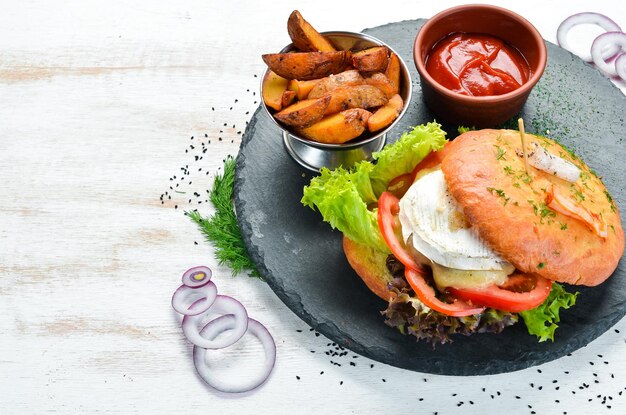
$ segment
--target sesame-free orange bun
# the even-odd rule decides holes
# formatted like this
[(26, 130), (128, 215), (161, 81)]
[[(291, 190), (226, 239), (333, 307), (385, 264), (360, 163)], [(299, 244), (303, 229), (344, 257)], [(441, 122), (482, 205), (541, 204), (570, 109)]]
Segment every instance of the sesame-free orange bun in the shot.
[(553, 140), (529, 134), (525, 135), (527, 149), (542, 148), (551, 154), (571, 162), (580, 169), (580, 175), (574, 183), (529, 165), (526, 174), (519, 131), (508, 130), (480, 130), (463, 133), (451, 143), (441, 165), (448, 188), (472, 226), (491, 248), (521, 271), (536, 274), (555, 281), (592, 286), (600, 284), (612, 274), (624, 252), (624, 234), (618, 209), (604, 185), (585, 163)]
[(344, 236), (343, 241), (344, 252), (349, 263), (370, 290), (383, 300), (388, 301), (390, 296), (390, 292), (387, 284), (393, 281), (393, 277), (386, 266), (387, 254), (351, 240)]

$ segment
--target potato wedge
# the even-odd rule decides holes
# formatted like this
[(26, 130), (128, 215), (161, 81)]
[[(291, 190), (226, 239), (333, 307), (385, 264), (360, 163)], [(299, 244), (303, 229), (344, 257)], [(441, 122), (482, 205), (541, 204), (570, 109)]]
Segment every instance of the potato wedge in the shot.
[(298, 11), (294, 10), (289, 17), (287, 24), (288, 33), (295, 47), (303, 52), (312, 51), (327, 52), (336, 51), (331, 42), (322, 35), (306, 21)]
[(402, 98), (396, 94), (389, 100), (387, 104), (374, 112), (368, 119), (367, 126), (369, 131), (372, 132), (378, 131), (390, 125), (398, 116), (402, 111), (404, 104)]
[(303, 81), (293, 79), (289, 81), (287, 88), (288, 89), (295, 92), (297, 96), (298, 100), (303, 100), (307, 98), (310, 92), (316, 84), (320, 81), (319, 79)]
[(261, 55), (264, 61), (272, 71), (281, 76), (288, 79), (308, 80), (322, 78), (334, 74), (342, 72), (350, 63), (351, 51), (335, 51), (333, 52), (306, 52), (284, 53), (269, 54)]
[(308, 98), (318, 98), (337, 88), (347, 86), (363, 84), (364, 80), (363, 78), (357, 70), (349, 70), (322, 79), (311, 89), (308, 95)]
[(399, 93), (400, 82), (401, 70), (399, 58), (394, 52), (390, 54), (389, 62), (386, 69), (384, 73), (389, 80), (395, 85), (396, 90), (394, 95)]
[(358, 70), (364, 72), (384, 72), (388, 66), (390, 50), (385, 46), (376, 46), (352, 54), (352, 65)]
[(298, 132), (305, 137), (318, 142), (330, 144), (340, 144), (351, 140), (359, 136), (365, 131), (368, 118), (371, 116), (371, 112), (359, 108), (351, 109), (332, 115), (326, 117), (309, 127), (298, 129)]
[(382, 73), (376, 73), (371, 76), (365, 79), (365, 84), (373, 86), (379, 89), (384, 93), (387, 98), (390, 98), (397, 94), (398, 94), (399, 89), (387, 76)]
[(379, 107), (387, 104), (388, 100), (382, 91), (374, 86), (366, 85), (357, 85), (355, 86), (346, 86), (335, 89), (328, 94), (331, 98), (328, 107), (326, 108), (325, 115), (332, 114), (352, 108), (361, 108), (365, 109), (375, 107)]
[(286, 108), (294, 102), (296, 98), (296, 92), (295, 92), (288, 89), (287, 90), (283, 92), (282, 99), (282, 108)]
[(262, 82), (262, 97), (265, 104), (269, 107), (279, 111), (282, 109), (282, 100), (283, 94), (286, 90), (289, 81), (282, 77), (271, 71), (268, 71), (265, 75)]
[(295, 127), (307, 127), (319, 121), (323, 116), (330, 102), (331, 98), (330, 96), (325, 96), (320, 98), (300, 101), (290, 106), (275, 114), (274, 117), (281, 122), (287, 125)]

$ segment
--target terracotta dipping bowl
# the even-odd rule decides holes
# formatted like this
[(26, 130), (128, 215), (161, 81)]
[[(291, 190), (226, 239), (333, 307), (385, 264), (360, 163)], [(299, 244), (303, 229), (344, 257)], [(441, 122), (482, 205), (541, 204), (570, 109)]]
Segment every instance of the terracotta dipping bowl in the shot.
[[(491, 5), (464, 5), (451, 8), (438, 13), (426, 22), (419, 31), (414, 44), (414, 60), (420, 76), (424, 100), (429, 109), (434, 112), (438, 120), (453, 124), (479, 128), (494, 127), (512, 118), (521, 110), (531, 91), (542, 75), (546, 65), (547, 55), (545, 43), (541, 36), (534, 26), (524, 18), (509, 10)], [(429, 53), (438, 41), (455, 32), (485, 34), (498, 37), (517, 49), (529, 63), (530, 73), (529, 80), (516, 90), (501, 95), (489, 96), (467, 96), (452, 91), (437, 83), (426, 70), (426, 60)]]

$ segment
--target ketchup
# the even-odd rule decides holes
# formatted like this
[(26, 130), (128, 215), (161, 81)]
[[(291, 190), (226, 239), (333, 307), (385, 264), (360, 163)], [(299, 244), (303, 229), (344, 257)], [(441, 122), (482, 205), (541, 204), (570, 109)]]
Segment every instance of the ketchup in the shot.
[(450, 90), (464, 95), (479, 96), (501, 95), (515, 90), (528, 80), (530, 73), (529, 65), (523, 56), (518, 50), (496, 37), (488, 35), (471, 33), (453, 33), (436, 43), (427, 58), (426, 69), (431, 76), (440, 84)]

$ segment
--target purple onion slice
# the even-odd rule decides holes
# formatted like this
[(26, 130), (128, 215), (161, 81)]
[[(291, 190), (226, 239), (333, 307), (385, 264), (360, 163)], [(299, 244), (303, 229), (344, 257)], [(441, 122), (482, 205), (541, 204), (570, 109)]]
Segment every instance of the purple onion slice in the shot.
[[(193, 359), (194, 365), (200, 377), (210, 386), (222, 392), (235, 393), (240, 393), (249, 391), (255, 389), (266, 381), (273, 369), (276, 357), (276, 346), (273, 338), (267, 329), (260, 323), (254, 319), (248, 318), (247, 331), (258, 339), (263, 346), (265, 354), (265, 360), (261, 370), (252, 377), (240, 378), (235, 383), (226, 381), (217, 377), (210, 367), (207, 361), (207, 350), (197, 346), (193, 347)], [(239, 324), (236, 317), (232, 315), (225, 315), (210, 322), (201, 330), (200, 335), (204, 338), (211, 340), (215, 339), (222, 332), (236, 328)]]
[[(247, 311), (241, 303), (231, 297), (221, 295), (217, 295), (216, 299), (208, 310), (201, 314), (195, 315), (185, 315), (182, 322), (183, 333), (191, 343), (199, 347), (207, 349), (219, 349), (227, 347), (238, 341), (246, 332), (248, 325), (248, 318)], [(200, 334), (199, 330), (208, 320), (217, 321), (212, 319), (215, 314), (232, 315), (236, 323), (232, 329), (229, 336), (220, 339), (206, 338)], [(212, 322), (210, 321), (205, 328), (210, 326)]]
[(212, 270), (205, 266), (198, 266), (190, 269), (185, 272), (182, 277), (182, 283), (187, 286), (191, 288), (195, 288), (200, 287), (208, 283), (212, 276)]
[(181, 285), (174, 293), (172, 299), (172, 307), (179, 313), (185, 315), (197, 315), (206, 311), (211, 307), (217, 296), (217, 286), (212, 282), (208, 281), (204, 285), (197, 287), (190, 287), (186, 285)]
[[(563, 48), (573, 53), (575, 53), (570, 46), (567, 40), (567, 36), (570, 30), (574, 27), (583, 24), (593, 24), (599, 26), (608, 32), (621, 32), (621, 28), (612, 20), (608, 17), (598, 13), (586, 12), (584, 13), (579, 13), (566, 18), (560, 25), (557, 30), (557, 43)], [(602, 55), (603, 59), (610, 59), (616, 55), (620, 50), (620, 47), (614, 45), (602, 51)], [(582, 54), (578, 57), (588, 62), (596, 61), (588, 54)]]
[(626, 51), (626, 33), (618, 32), (609, 32), (599, 35), (594, 41), (591, 48), (591, 54), (595, 65), (609, 76), (617, 76), (616, 65), (617, 62), (607, 63), (602, 56), (602, 52), (604, 48), (611, 45), (620, 48), (624, 48)]

